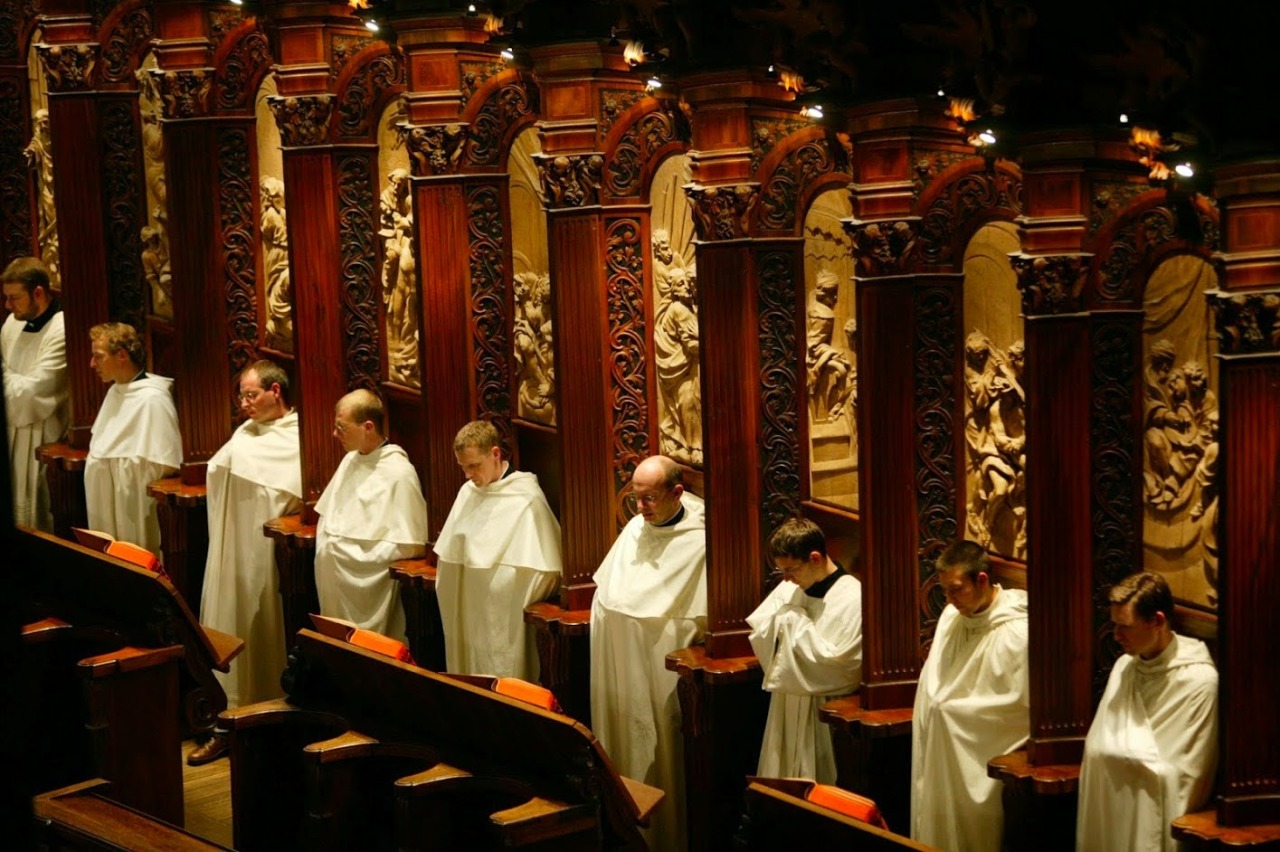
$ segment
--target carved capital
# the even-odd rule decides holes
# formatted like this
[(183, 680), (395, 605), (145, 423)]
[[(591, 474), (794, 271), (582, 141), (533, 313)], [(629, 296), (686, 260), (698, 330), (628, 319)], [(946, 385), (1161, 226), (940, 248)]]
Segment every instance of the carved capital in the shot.
[(399, 122), (395, 127), (410, 156), (412, 171), (415, 176), (427, 176), (457, 173), (470, 128), (465, 124), (415, 125)]
[(1017, 275), (1017, 285), (1022, 295), (1023, 313), (1028, 316), (1073, 313), (1083, 309), (1082, 291), (1092, 254), (1045, 256), (1032, 256), (1018, 253), (1010, 255), (1011, 263)]
[(173, 71), (151, 70), (158, 87), (164, 118), (169, 119), (191, 118), (208, 115), (209, 109), (209, 97), (212, 87), (214, 73), (212, 68), (206, 69), (186, 69)]
[(1214, 289), (1205, 294), (1213, 313), (1219, 337), (1219, 351), (1223, 354), (1280, 353), (1280, 290), (1258, 291), (1236, 293)]
[(548, 208), (571, 208), (598, 205), (604, 159), (603, 153), (589, 153), (566, 155), (535, 155), (541, 183)]
[(329, 135), (329, 121), (333, 110), (334, 96), (329, 94), (301, 96), (274, 96), (267, 99), (276, 120), (284, 147), (314, 146), (326, 143)]
[(699, 239), (706, 241), (728, 240), (747, 237), (750, 217), (760, 198), (760, 187), (758, 183), (714, 186), (709, 187), (691, 183), (684, 188), (693, 206), (694, 223)]
[(48, 90), (55, 92), (61, 92), (89, 89), (89, 80), (93, 70), (98, 61), (99, 45), (92, 43), (54, 45), (40, 44), (36, 46), (46, 75)]
[(865, 221), (852, 219), (843, 221), (844, 227), (853, 239), (858, 278), (880, 277), (905, 273), (912, 260), (919, 233), (919, 217), (905, 217), (891, 220)]

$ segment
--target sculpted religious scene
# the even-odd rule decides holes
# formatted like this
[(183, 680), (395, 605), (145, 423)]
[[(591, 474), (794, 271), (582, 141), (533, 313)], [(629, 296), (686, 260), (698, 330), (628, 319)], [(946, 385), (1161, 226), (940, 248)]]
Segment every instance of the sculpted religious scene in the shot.
[(1013, 852), (1164, 852), (1272, 847), (1280, 842), (1280, 686), (1272, 608), (1280, 587), (1280, 144), (1272, 130), (1274, 28), (1173, 6), (1074, 5), (659, 2), (27, 0), (0, 4), (0, 372), (7, 429), (0, 536), (7, 571), (3, 644), (4, 848), (752, 851), (796, 848)]

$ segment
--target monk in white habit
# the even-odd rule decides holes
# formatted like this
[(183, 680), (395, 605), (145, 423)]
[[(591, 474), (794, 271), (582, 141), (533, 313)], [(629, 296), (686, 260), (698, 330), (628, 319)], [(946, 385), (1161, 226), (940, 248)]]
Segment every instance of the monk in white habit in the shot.
[(3, 374), (14, 518), (15, 523), (52, 531), (53, 523), (47, 484), (34, 450), (41, 445), (61, 439), (68, 425), (68, 388), (64, 320), (50, 287), (49, 271), (39, 259), (21, 256), (10, 263), (0, 276), (8, 316), (0, 330), (0, 364)]
[[(239, 383), (240, 406), (247, 419), (209, 461), (207, 471), (207, 501), (209, 542), (200, 613), (200, 623), (246, 640), (245, 650), (232, 661), (230, 674), (217, 674), (226, 692), (229, 708), (282, 696), (279, 680), (286, 661), (283, 613), (272, 541), (263, 534), (264, 522), (300, 511), (302, 495), (298, 416), (288, 404), (288, 377), (281, 368), (268, 361), (258, 361), (243, 371)], [(215, 736), (189, 753), (188, 764), (199, 765), (222, 755), (227, 749), (225, 737)]]
[(987, 775), (987, 764), (992, 758), (1019, 749), (1029, 737), (1029, 707), (1027, 653), (1027, 605), (1025, 592), (993, 584), (986, 552), (975, 542), (959, 541), (946, 548), (936, 561), (936, 579), (947, 600), (917, 685), (912, 724), (911, 838), (953, 852), (995, 852), (1001, 848), (1003, 828), (1002, 784)]
[(1087, 737), (1080, 777), (1076, 848), (1090, 852), (1163, 850), (1169, 852), (1182, 848), (1171, 835), (1172, 820), (1206, 806), (1212, 791), (1218, 744), (1217, 726), (1218, 674), (1206, 646), (1200, 640), (1175, 634), (1171, 628), (1173, 597), (1163, 576), (1140, 572), (1112, 587), (1109, 598), (1115, 638), (1125, 653), (1115, 664)]
[(134, 543), (159, 556), (161, 542), (156, 502), (147, 495), (147, 484), (173, 474), (182, 462), (181, 438), (171, 390), (173, 379), (145, 373), (145, 348), (134, 327), (121, 323), (104, 323), (90, 329), (91, 356), (90, 365), (109, 388), (93, 425), (84, 471), (89, 526), (122, 541)]
[(861, 586), (859, 580), (843, 571), (827, 554), (824, 532), (809, 519), (793, 517), (778, 527), (768, 542), (769, 556), (784, 578), (746, 620), (751, 628), (749, 639), (764, 674), (762, 688), (772, 693), (757, 773), (766, 777), (800, 777), (834, 785), (837, 773), (829, 726), (819, 721), (819, 709), (830, 699), (852, 693), (861, 683)]
[(538, 663), (533, 634), (523, 622), (524, 607), (551, 597), (558, 589), (561, 571), (560, 527), (533, 473), (516, 471), (502, 458), (499, 437), (494, 425), (486, 421), (471, 421), (456, 434), (453, 447), (456, 459), (467, 480), (459, 491), (434, 547), (438, 559), (436, 588), (444, 635), (447, 672), (458, 674), (483, 674), (537, 681)]
[(707, 624), (705, 517), (703, 500), (683, 489), (679, 465), (665, 456), (653, 456), (640, 463), (632, 474), (630, 500), (638, 513), (627, 523), (594, 576), (596, 586), (590, 621), (592, 728), (620, 774), (662, 789), (666, 794), (645, 834), (651, 850), (684, 850), (687, 846), (683, 749), (676, 675), (665, 668), (667, 654), (703, 641)]
[(316, 536), (315, 571), (321, 614), (348, 620), (362, 628), (406, 642), (405, 619), (397, 584), (389, 574), (390, 563), (424, 554), (427, 534), (427, 510), (417, 473), (404, 450), (385, 438), (385, 411), (382, 401), (368, 390), (356, 390), (341, 398), (335, 408), (334, 434), (347, 452), (315, 507), (319, 517)]

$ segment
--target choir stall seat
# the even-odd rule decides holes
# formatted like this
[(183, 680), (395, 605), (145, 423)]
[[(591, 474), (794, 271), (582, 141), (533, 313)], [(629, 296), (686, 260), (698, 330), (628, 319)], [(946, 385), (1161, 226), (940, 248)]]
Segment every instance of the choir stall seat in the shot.
[(888, 831), (874, 801), (845, 790), (805, 779), (781, 779), (749, 777), (745, 798), (745, 810), (736, 838), (736, 848), (750, 852), (776, 849), (801, 842), (808, 846), (858, 850), (928, 850), (933, 848)]

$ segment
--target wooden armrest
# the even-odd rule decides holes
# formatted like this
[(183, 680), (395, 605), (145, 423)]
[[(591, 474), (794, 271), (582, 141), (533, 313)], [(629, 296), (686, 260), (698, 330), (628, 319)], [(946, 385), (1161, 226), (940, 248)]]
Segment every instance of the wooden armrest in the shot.
[(1234, 849), (1253, 846), (1275, 848), (1280, 842), (1280, 824), (1272, 824), (1237, 826), (1224, 826), (1219, 824), (1217, 810), (1208, 810), (1183, 815), (1172, 822), (1172, 834), (1175, 839), (1185, 841), (1189, 840), (1200, 841), (1196, 848), (1211, 848)]
[(227, 849), (178, 828), (103, 797), (110, 784), (102, 779), (95, 779), (65, 788), (37, 795), (33, 801), (34, 816), (42, 824), (44, 838), (52, 848), (88, 848), (78, 845), (90, 840), (98, 841), (94, 848), (113, 848), (135, 850), (139, 852), (201, 852)]
[(875, 710), (864, 709), (858, 694), (830, 700), (819, 709), (819, 720), (834, 727), (842, 727), (859, 736), (873, 738), (911, 735), (913, 708), (891, 708)]
[(344, 729), (347, 723), (343, 718), (334, 713), (305, 709), (292, 704), (286, 699), (275, 699), (223, 710), (218, 717), (219, 726), (229, 730), (246, 730), (258, 727), (265, 727), (285, 723), (312, 723), (332, 725)]
[(370, 747), (377, 744), (378, 740), (355, 731), (348, 731), (333, 738), (309, 744), (303, 748), (303, 753), (317, 758), (322, 764), (357, 757), (366, 756), (372, 752)]
[(43, 641), (71, 628), (71, 624), (55, 617), (50, 617), (38, 621), (23, 625), (21, 632), (24, 642), (29, 643)]
[(213, 654), (215, 666), (219, 671), (228, 672), (230, 662), (244, 650), (246, 644), (244, 640), (229, 634), (224, 633), (207, 626), (201, 625)]
[(625, 776), (617, 776), (635, 804), (638, 812), (638, 821), (646, 826), (650, 817), (665, 797), (665, 792), (659, 788), (648, 785)]
[(185, 657), (185, 649), (180, 644), (161, 648), (151, 649), (126, 646), (107, 653), (82, 659), (77, 664), (82, 673), (92, 679), (102, 678), (119, 673), (138, 671), (161, 665)]
[(539, 841), (545, 841), (568, 835), (592, 830), (598, 824), (594, 807), (582, 804), (572, 805), (540, 797), (535, 797), (519, 805), (490, 814), (490, 821), (503, 832), (507, 846), (520, 846)]
[(1057, 795), (1069, 795), (1077, 790), (1081, 766), (1077, 764), (1031, 765), (1025, 749), (994, 757), (988, 763), (988, 776), (1024, 791), (1044, 796)]
[(474, 777), (471, 772), (443, 763), (438, 763), (427, 770), (397, 779), (395, 783), (397, 790), (413, 795), (433, 792), (440, 789), (456, 789), (460, 784), (468, 781)]

